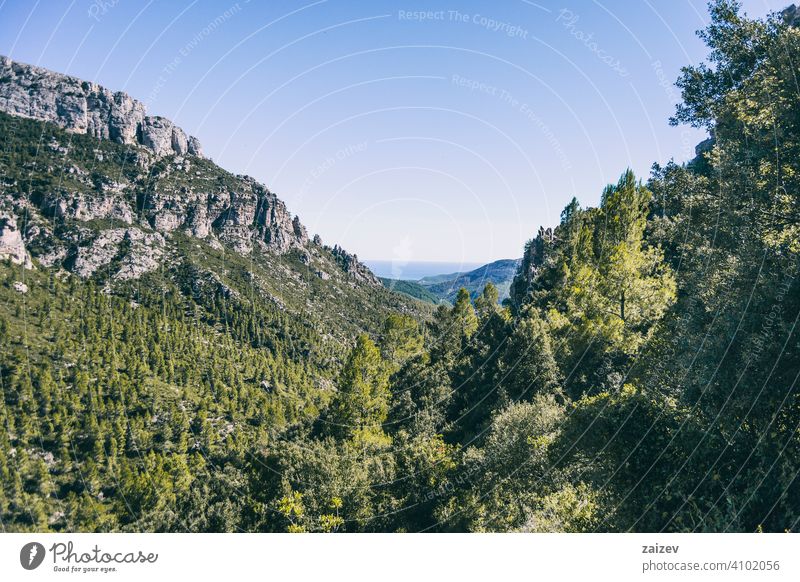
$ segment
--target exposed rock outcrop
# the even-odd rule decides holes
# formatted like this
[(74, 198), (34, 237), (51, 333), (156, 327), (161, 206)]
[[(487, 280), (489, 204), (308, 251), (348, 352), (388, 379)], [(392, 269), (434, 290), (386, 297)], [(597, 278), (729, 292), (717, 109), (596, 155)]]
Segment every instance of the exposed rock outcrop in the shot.
[(99, 85), (30, 65), (14, 62), (9, 57), (0, 56), (0, 111), (11, 114), (54, 123), (70, 131), (129, 145), (143, 145), (159, 156), (176, 154), (202, 156), (202, 150), (197, 139), (186, 135), (184, 131), (168, 120), (160, 117), (147, 117), (144, 104), (121, 92), (113, 92)]
[(355, 254), (350, 254), (336, 244), (331, 251), (339, 265), (348, 275), (354, 282), (365, 283), (380, 286), (381, 282), (370, 270), (367, 266), (360, 262)]
[(136, 279), (146, 273), (157, 269), (164, 252), (165, 240), (159, 233), (148, 233), (136, 228), (126, 229), (120, 228), (102, 231), (90, 244), (78, 247), (74, 259), (72, 270), (81, 277), (88, 277), (93, 275), (100, 269), (109, 265), (114, 261), (120, 262), (113, 278), (120, 280)]
[[(142, 197), (139, 211), (144, 222), (154, 230), (164, 233), (181, 230), (200, 238), (216, 235), (220, 241), (228, 243), (241, 254), (248, 254), (256, 247), (269, 252), (283, 253), (295, 248), (306, 247), (309, 242), (306, 230), (297, 217), (293, 219), (284, 203), (265, 187), (249, 177), (237, 177), (235, 188), (209, 187), (202, 172), (195, 172), (185, 160), (176, 157), (175, 163), (166, 168), (155, 188)], [(166, 184), (179, 181), (185, 184), (188, 175), (189, 184), (176, 189), (169, 189)]]
[[(83, 277), (98, 275), (118, 280), (135, 279), (169, 261), (178, 243), (171, 235), (178, 232), (206, 240), (214, 249), (223, 250), (223, 243), (239, 254), (261, 253), (282, 254), (297, 249), (300, 262), (312, 269), (315, 257), (332, 268), (331, 257), (354, 284), (382, 285), (366, 266), (342, 249), (323, 247), (319, 236), (312, 241), (302, 223), (275, 194), (251, 177), (232, 175), (201, 156), (200, 143), (166, 118), (146, 116), (144, 106), (124, 93), (113, 93), (94, 84), (0, 57), (0, 113), (54, 124), (63, 129), (110, 142), (142, 146), (130, 149), (83, 139), (74, 139), (53, 128), (41, 128), (50, 134), (36, 160), (27, 165), (22, 175), (40, 177), (34, 190), (22, 190), (19, 176), (8, 180), (0, 199), (0, 206), (10, 211), (0, 216), (0, 256), (31, 266), (31, 257), (46, 267), (65, 268)], [(19, 231), (14, 217), (26, 216), (24, 233)], [(333, 273), (328, 267), (322, 279)]]
[(27, 268), (31, 268), (32, 266), (30, 257), (26, 249), (25, 244), (15, 219), (12, 215), (6, 213), (0, 212), (0, 260), (9, 260), (13, 263), (23, 265)]
[(108, 219), (117, 220), (129, 224), (133, 223), (133, 210), (121, 197), (112, 195), (93, 196), (78, 192), (58, 195), (50, 193), (44, 198), (41, 209), (47, 215), (59, 218), (66, 218), (84, 221), (99, 219)]

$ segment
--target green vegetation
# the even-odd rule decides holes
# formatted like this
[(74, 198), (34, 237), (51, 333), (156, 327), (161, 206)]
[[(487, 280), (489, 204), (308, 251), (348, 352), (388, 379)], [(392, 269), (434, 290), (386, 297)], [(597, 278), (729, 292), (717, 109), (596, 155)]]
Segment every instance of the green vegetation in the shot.
[(486, 285), (490, 283), (498, 290), (498, 294), (501, 301), (508, 298), (510, 285), (519, 264), (519, 260), (509, 259), (493, 262), (466, 273), (458, 273), (448, 276), (443, 281), (441, 277), (422, 279), (419, 283), (424, 286), (432, 293), (441, 298), (451, 302), (455, 300), (460, 288), (466, 288), (473, 299), (479, 296)]
[(498, 301), (505, 301), (509, 296), (511, 284), (520, 262), (519, 260), (510, 259), (496, 261), (465, 273), (456, 273), (425, 277), (417, 281), (408, 281), (389, 279), (381, 279), (384, 286), (394, 291), (425, 301), (437, 304), (443, 301), (453, 303), (460, 289), (465, 288), (474, 300), (482, 293), (485, 286), (490, 283), (498, 290)]
[[(691, 164), (656, 166), (645, 184), (628, 171), (605, 189), (598, 209), (569, 204), (552, 236), (530, 241), (505, 305), (491, 282), (477, 294), (464, 289), (432, 312), (383, 289), (316, 277), (296, 254), (236, 259), (192, 238), (176, 236), (169, 265), (137, 282), (111, 285), (99, 274), (89, 281), (41, 266), (32, 272), (7, 264), (0, 266), (0, 522), (5, 531), (255, 531), (286, 532), (421, 531), (794, 531), (800, 522), (800, 401), (797, 383), (800, 372), (798, 253), (800, 249), (800, 97), (797, 86), (800, 31), (775, 16), (764, 22), (745, 20), (730, 0), (715, 0), (704, 38), (710, 49), (710, 64), (685, 68), (679, 82), (684, 97), (674, 121), (713, 129), (713, 146)], [(31, 169), (5, 153), (3, 171), (18, 171), (17, 184)], [(32, 173), (30, 197), (52, 186), (44, 173)], [(1, 142), (30, 162), (5, 125)], [(290, 292), (279, 286), (292, 273)]]
[(383, 285), (389, 290), (409, 296), (416, 299), (434, 304), (439, 304), (442, 300), (440, 297), (430, 291), (424, 286), (417, 282), (384, 278), (380, 278)]

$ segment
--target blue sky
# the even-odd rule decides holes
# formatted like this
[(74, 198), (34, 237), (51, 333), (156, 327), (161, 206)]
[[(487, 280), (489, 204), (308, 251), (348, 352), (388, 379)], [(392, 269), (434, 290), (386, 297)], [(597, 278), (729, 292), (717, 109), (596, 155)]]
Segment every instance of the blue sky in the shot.
[[(583, 205), (596, 205), (603, 187), (629, 166), (645, 179), (653, 161), (687, 160), (704, 134), (666, 123), (680, 94), (672, 85), (682, 65), (700, 62), (707, 51), (694, 33), (708, 20), (705, 1), (679, 0), (530, 2), (526, 0), (361, 2), (334, 0), (247, 2), (134, 2), (130, 0), (0, 1), (0, 54), (124, 90), (147, 104), (149, 113), (167, 116), (202, 141), (206, 154), (231, 172), (251, 174), (277, 193), (312, 231), (368, 260), (481, 262), (520, 256), (523, 243), (542, 225), (554, 225), (564, 205), (575, 195)], [(781, 8), (787, 1), (748, 0), (743, 9), (754, 17)]]

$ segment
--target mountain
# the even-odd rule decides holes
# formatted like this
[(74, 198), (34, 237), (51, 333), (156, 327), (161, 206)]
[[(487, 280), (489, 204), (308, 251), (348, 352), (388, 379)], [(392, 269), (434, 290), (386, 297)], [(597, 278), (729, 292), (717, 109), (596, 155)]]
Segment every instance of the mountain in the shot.
[[(202, 155), (199, 142), (167, 119), (146, 116), (144, 105), (125, 94), (4, 58), (0, 58), (0, 377), (3, 383), (0, 423), (7, 428), (0, 437), (0, 490), (2, 523), (13, 530), (144, 530), (155, 527), (147, 518), (169, 501), (149, 502), (151, 485), (162, 499), (191, 493), (182, 484), (212, 482), (218, 478), (203, 467), (224, 466), (241, 477), (245, 455), (313, 422), (336, 392), (336, 379), (359, 333), (379, 337), (390, 314), (424, 322), (434, 311), (431, 305), (388, 290), (356, 256), (311, 235), (275, 194), (251, 177), (231, 174)], [(214, 500), (203, 497), (205, 526), (174, 522), (171, 529), (229, 529), (214, 520)], [(9, 462), (21, 488), (10, 490)]]
[(383, 285), (391, 291), (409, 296), (419, 300), (437, 304), (441, 303), (442, 299), (430, 291), (418, 282), (385, 278), (381, 277), (380, 279)]
[(384, 285), (388, 288), (415, 298), (438, 303), (442, 301), (453, 302), (458, 292), (462, 288), (467, 289), (473, 299), (481, 293), (486, 284), (492, 282), (498, 289), (500, 302), (509, 297), (511, 284), (521, 262), (521, 259), (504, 259), (487, 264), (468, 272), (427, 276), (417, 281), (404, 281), (389, 279), (381, 279)]
[(87, 82), (0, 57), (0, 257), (29, 269), (50, 269), (97, 281), (111, 290), (128, 290), (146, 280), (157, 286), (174, 287), (194, 301), (202, 294), (222, 295), (234, 302), (268, 305), (342, 343), (358, 331), (376, 330), (387, 313), (398, 311), (424, 317), (428, 309), (423, 304), (389, 292), (358, 258), (336, 245), (326, 247), (318, 236), (310, 237), (301, 222), (274, 193), (251, 177), (231, 174), (202, 156), (199, 142), (167, 119), (147, 116), (143, 104), (128, 96)]
[[(146, 137), (156, 124), (129, 97), (4, 60), (0, 122), (0, 505), (2, 531), (31, 532), (789, 532), (800, 524), (800, 342), (797, 322), (800, 317), (800, 100), (797, 85), (800, 38), (796, 8), (753, 22), (730, 0), (714, 0), (702, 38), (711, 49), (707, 62), (682, 68), (675, 122), (714, 130), (691, 164), (655, 164), (645, 183), (629, 169), (602, 189), (597, 208), (570, 201), (554, 228), (543, 228), (526, 244), (507, 303), (498, 306), (488, 295), (436, 307), (390, 291), (353, 255), (310, 236), (274, 193), (251, 178), (229, 174), (185, 145), (173, 124), (158, 142)], [(406, 291), (449, 294), (464, 284), (476, 291), (489, 280), (507, 281), (511, 265), (496, 264), (408, 285)]]
[(157, 155), (189, 155), (202, 157), (200, 142), (165, 118), (146, 116), (145, 105), (122, 92), (113, 92), (96, 84), (34, 66), (15, 62), (4, 56), (0, 56), (0, 111), (14, 115), (53, 123), (71, 132), (89, 135), (99, 139), (107, 139), (124, 145), (142, 145)]

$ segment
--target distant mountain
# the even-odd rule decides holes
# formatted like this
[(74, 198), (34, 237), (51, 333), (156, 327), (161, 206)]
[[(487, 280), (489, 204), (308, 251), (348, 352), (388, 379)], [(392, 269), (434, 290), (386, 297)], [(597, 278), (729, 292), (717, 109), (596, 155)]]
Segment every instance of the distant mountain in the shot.
[(504, 259), (487, 264), (468, 272), (443, 274), (424, 277), (417, 281), (403, 281), (381, 278), (382, 283), (388, 288), (415, 298), (436, 303), (443, 301), (452, 302), (462, 287), (468, 290), (473, 298), (480, 294), (487, 283), (491, 282), (498, 288), (500, 302), (509, 297), (510, 288), (521, 259)]
[(429, 302), (435, 304), (442, 302), (442, 299), (433, 293), (424, 286), (417, 282), (412, 281), (400, 280), (385, 278), (379, 278), (384, 286), (389, 290), (409, 296), (419, 300)]
[(367, 260), (363, 261), (371, 271), (379, 277), (391, 279), (410, 281), (416, 282), (426, 277), (433, 276), (438, 276), (444, 273), (449, 273), (454, 276), (480, 267), (485, 263), (479, 262), (453, 261), (420, 261), (393, 259), (395, 260)]

